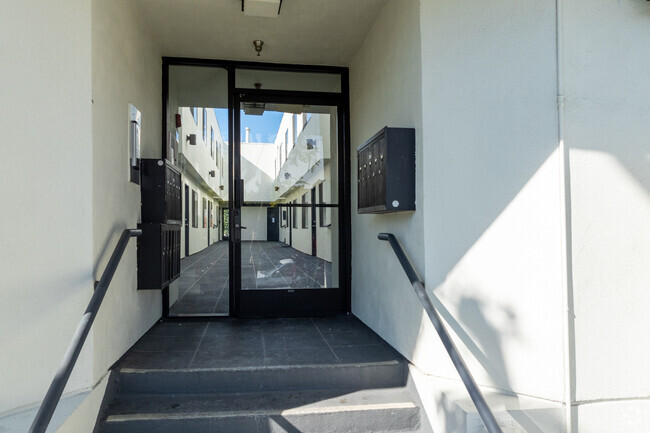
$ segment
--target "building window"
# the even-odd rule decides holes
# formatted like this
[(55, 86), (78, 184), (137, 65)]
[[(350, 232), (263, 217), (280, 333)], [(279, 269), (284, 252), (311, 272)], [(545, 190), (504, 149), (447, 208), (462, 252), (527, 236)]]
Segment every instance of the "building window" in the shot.
[(193, 119), (198, 126), (198, 111), (197, 107), (192, 107), (191, 110), (190, 108)]
[(301, 211), (301, 218), (302, 226), (301, 224), (302, 229), (307, 229), (308, 227), (308, 207), (306, 206), (307, 202), (307, 193), (304, 193), (302, 197), (301, 202), (302, 206)]
[(284, 141), (288, 149), (289, 144), (288, 133), (288, 128), (285, 132), (285, 139)]
[(203, 131), (203, 136), (204, 144), (207, 144), (207, 111), (204, 107), (203, 110), (203, 114), (202, 119), (203, 123), (202, 127)]
[(212, 126), (210, 129), (210, 138), (211, 136), (210, 142), (211, 156), (214, 160), (215, 157), (214, 144), (214, 130)]
[(202, 226), (203, 228), (207, 228), (208, 224), (208, 215), (207, 202), (205, 198), (202, 198), (202, 205), (203, 221)]
[(292, 209), (292, 227), (295, 229), (297, 229), (297, 209), (296, 204), (297, 206), (297, 200), (294, 200), (293, 203), (294, 207)]
[(198, 196), (196, 191), (192, 189), (192, 227), (197, 228), (198, 228)]

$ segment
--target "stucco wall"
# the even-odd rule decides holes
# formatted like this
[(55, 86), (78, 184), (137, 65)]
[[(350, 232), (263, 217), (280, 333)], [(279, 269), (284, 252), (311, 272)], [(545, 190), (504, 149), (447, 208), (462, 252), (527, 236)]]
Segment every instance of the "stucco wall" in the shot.
[[(650, 398), (650, 336), (650, 292), (648, 288), (650, 273), (650, 88), (647, 77), (650, 61), (647, 48), (650, 44), (650, 2), (626, 0), (616, 2), (572, 0), (564, 2), (564, 25), (562, 29), (564, 57), (566, 140), (570, 157), (571, 215), (574, 315), (575, 319), (575, 399), (580, 402), (608, 399)], [(623, 405), (600, 404), (592, 409), (583, 409), (581, 417), (601, 413), (603, 419), (610, 417), (620, 418)], [(637, 418), (637, 425), (624, 424), (617, 430), (593, 430), (598, 431), (637, 431), (641, 426), (637, 408), (627, 419)]]
[[(2, 121), (0, 133), (4, 161), (0, 189), (3, 213), (0, 234), (3, 243), (0, 249), (0, 381), (0, 414), (23, 405), (34, 403), (42, 399), (93, 291), (92, 210), (91, 51), (91, 0), (72, 0), (67, 2), (29, 1), (4, 3), (0, 17), (0, 114)], [(71, 378), (66, 392), (87, 388), (93, 384), (92, 365), (93, 342), (91, 336)]]
[(418, 270), (424, 277), (425, 255), (423, 232), (424, 216), (423, 206), (422, 125), (419, 1), (390, 1), (380, 14), (350, 66), (351, 140), (351, 167), (357, 167), (356, 149), (384, 126), (416, 128), (416, 211), (399, 214), (375, 215), (357, 214), (357, 170), (351, 171), (352, 223), (352, 312), (406, 356), (412, 359), (420, 325), (421, 307), (389, 246), (376, 239), (379, 232), (393, 232), (400, 240)]
[[(141, 154), (143, 158), (156, 158), (161, 156), (161, 59), (158, 49), (143, 26), (133, 2), (126, 0), (95, 0), (92, 6), (92, 60), (93, 191), (94, 274), (99, 277), (122, 230), (128, 227), (135, 227), (140, 217), (140, 200), (139, 185), (127, 182), (128, 103), (133, 103), (142, 113), (142, 145)], [(126, 251), (94, 325), (94, 366), (96, 379), (101, 377), (112, 364), (147, 331), (161, 315), (161, 291), (136, 291), (136, 242), (132, 240)]]
[[(427, 373), (457, 379), (457, 375), (431, 327), (388, 245), (376, 241), (378, 231), (395, 232), (426, 283), (430, 294), (440, 308), (479, 383), (551, 400), (562, 400), (564, 389), (563, 352), (560, 163), (557, 135), (555, 28), (555, 2), (510, 1), (489, 5), (473, 0), (459, 1), (430, 1), (420, 2), (389, 2), (378, 18), (351, 66), (352, 167), (356, 166), (355, 149), (384, 125), (416, 127), (417, 211), (412, 214), (374, 216), (353, 214), (353, 312)], [(356, 192), (353, 187), (353, 210), (356, 206)]]
[[(425, 184), (427, 193), (423, 200), (428, 222), (423, 226), (427, 260), (426, 281), (429, 292), (454, 320), (451, 327), (458, 336), (469, 365), (480, 383), (540, 398), (561, 401), (564, 395), (563, 344), (562, 211), (560, 189), (561, 161), (559, 157), (556, 94), (555, 1), (504, 1), (488, 5), (477, 0), (455, 1), (427, 1), (422, 4), (422, 68)], [(456, 376), (439, 344), (435, 344), (419, 358), (431, 373), (447, 377)]]

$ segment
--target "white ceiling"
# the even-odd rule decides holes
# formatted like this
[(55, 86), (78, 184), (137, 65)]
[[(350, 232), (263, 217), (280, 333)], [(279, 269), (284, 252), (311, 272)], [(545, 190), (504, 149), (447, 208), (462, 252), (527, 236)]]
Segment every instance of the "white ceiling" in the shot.
[[(359, 48), (375, 19), (387, 0), (283, 0), (281, 15), (275, 18), (246, 17), (241, 10), (241, 0), (136, 0), (137, 6), (147, 25), (158, 42), (164, 56), (188, 57), (286, 63), (347, 66)], [(257, 57), (252, 42), (256, 39), (264, 40), (264, 45), (261, 57)]]

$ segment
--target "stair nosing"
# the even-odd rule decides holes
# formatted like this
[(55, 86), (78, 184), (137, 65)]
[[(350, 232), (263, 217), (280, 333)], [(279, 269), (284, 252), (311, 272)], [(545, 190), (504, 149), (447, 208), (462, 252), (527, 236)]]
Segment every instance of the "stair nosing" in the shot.
[(168, 368), (158, 369), (136, 368), (129, 367), (121, 368), (117, 371), (121, 374), (156, 373), (163, 372), (225, 372), (279, 370), (287, 370), (299, 368), (344, 368), (351, 367), (356, 368), (374, 366), (388, 366), (401, 364), (402, 360), (392, 360), (388, 361), (359, 363), (333, 364), (306, 364), (288, 365), (266, 366), (229, 367), (213, 368)]
[(165, 413), (142, 413), (130, 414), (110, 415), (106, 418), (105, 422), (111, 423), (139, 421), (166, 420), (200, 419), (215, 418), (228, 418), (258, 416), (272, 416), (276, 415), (287, 416), (296, 416), (351, 412), (374, 411), (385, 410), (420, 409), (414, 402), (396, 402), (394, 403), (381, 403), (348, 405), (319, 407), (313, 408), (296, 408), (280, 410), (244, 411), (219, 411), (187, 413), (177, 413), (173, 414)]

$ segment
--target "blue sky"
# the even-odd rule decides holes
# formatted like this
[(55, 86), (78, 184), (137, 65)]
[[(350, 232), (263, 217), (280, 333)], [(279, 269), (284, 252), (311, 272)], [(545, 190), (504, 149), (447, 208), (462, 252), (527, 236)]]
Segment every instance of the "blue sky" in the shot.
[[(243, 110), (241, 113), (241, 134), (242, 140), (245, 136), (245, 127), (251, 127), (251, 142), (261, 142), (274, 143), (283, 114), (279, 112), (266, 112), (261, 116), (254, 116), (244, 115)], [(228, 113), (226, 109), (215, 109), (215, 114), (221, 130), (224, 141), (228, 141)]]

